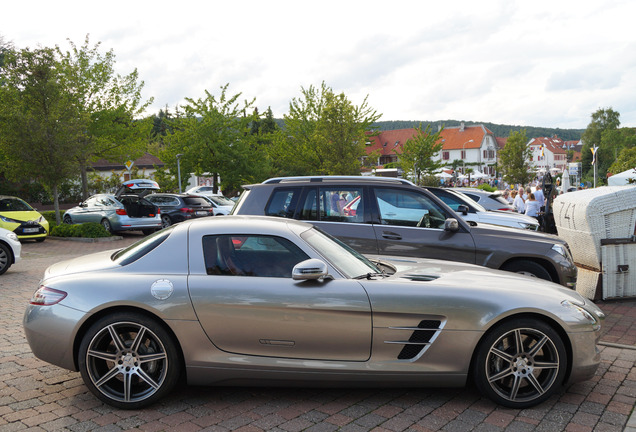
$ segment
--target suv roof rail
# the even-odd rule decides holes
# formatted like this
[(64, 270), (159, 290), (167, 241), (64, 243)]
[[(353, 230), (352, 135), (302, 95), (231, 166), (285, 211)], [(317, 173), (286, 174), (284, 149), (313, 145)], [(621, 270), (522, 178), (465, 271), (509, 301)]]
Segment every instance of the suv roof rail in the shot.
[(271, 178), (263, 182), (263, 184), (298, 182), (325, 182), (349, 180), (368, 182), (386, 182), (414, 185), (411, 181), (404, 179), (392, 177), (364, 176), (295, 176), (293, 177), (281, 177)]

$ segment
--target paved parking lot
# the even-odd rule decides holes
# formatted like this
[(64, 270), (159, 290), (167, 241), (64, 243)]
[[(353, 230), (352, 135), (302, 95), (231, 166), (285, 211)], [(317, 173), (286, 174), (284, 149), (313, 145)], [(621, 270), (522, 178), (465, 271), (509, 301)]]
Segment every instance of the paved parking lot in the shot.
[(47, 266), (60, 260), (97, 251), (124, 247), (142, 236), (129, 233), (121, 241), (89, 243), (48, 239), (43, 243), (24, 243), (23, 260), (0, 277), (0, 431), (51, 431), (55, 430), (88, 431), (140, 430), (145, 431), (288, 431), (446, 431), (611, 431), (636, 430), (636, 422), (629, 420), (636, 398), (636, 301), (627, 300), (600, 303), (601, 307), (608, 315), (603, 332), (602, 363), (594, 379), (575, 385), (534, 409), (514, 410), (500, 407), (481, 397), (475, 389), (349, 389), (182, 387), (157, 405), (141, 411), (117, 410), (101, 403), (88, 392), (79, 375), (34, 359), (25, 340), (21, 325), (24, 308)]

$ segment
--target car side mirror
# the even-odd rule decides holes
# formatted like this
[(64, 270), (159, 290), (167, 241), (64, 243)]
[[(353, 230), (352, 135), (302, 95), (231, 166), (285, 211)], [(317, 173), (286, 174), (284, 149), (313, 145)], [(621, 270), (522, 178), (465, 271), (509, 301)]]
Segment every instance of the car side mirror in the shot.
[(463, 215), (467, 215), (469, 211), (469, 209), (467, 205), (459, 205), (457, 211), (462, 213)]
[(293, 280), (317, 280), (326, 276), (327, 276), (327, 267), (326, 263), (318, 259), (309, 259), (299, 263), (293, 267), (292, 276)]
[(80, 202), (79, 205), (79, 207), (87, 207), (87, 204), (84, 202)]
[(455, 232), (459, 231), (459, 223), (457, 219), (453, 218), (447, 218), (444, 223), (444, 230), (447, 231), (451, 232)]

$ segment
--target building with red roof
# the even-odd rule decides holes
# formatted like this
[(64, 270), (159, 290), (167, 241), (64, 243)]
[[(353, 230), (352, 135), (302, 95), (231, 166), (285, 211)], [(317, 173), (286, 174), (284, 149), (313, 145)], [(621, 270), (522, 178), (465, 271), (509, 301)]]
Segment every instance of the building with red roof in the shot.
[[(439, 155), (441, 161), (449, 166), (456, 160), (462, 161), (466, 165), (478, 170), (488, 175), (495, 175), (494, 165), (497, 159), (498, 144), (493, 133), (483, 125), (465, 126), (463, 123), (459, 126), (444, 128), (441, 132), (440, 136), (443, 142), (443, 147)], [(401, 154), (403, 145), (407, 140), (413, 138), (418, 132), (415, 128), (385, 131), (370, 138), (370, 144), (366, 149), (367, 155), (379, 154), (377, 165), (384, 165), (391, 162), (396, 162)]]
[(561, 139), (556, 136), (551, 137), (545, 137), (533, 138), (528, 144), (532, 152), (530, 163), (533, 168), (538, 172), (546, 172), (550, 170), (554, 173), (563, 171), (566, 167), (568, 162), (567, 157), (566, 143)]

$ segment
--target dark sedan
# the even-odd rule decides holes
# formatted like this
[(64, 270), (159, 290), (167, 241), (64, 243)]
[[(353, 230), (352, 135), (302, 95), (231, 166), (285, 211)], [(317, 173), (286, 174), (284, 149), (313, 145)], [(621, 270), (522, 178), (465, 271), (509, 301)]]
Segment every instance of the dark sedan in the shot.
[(161, 220), (163, 229), (173, 224), (194, 218), (209, 216), (213, 216), (214, 212), (210, 203), (203, 197), (185, 194), (156, 193), (146, 196), (146, 199), (154, 204), (161, 209)]

